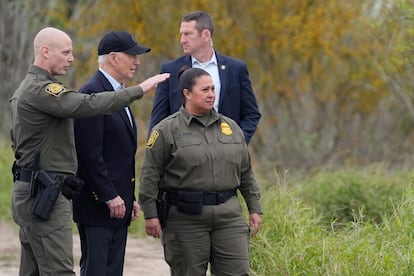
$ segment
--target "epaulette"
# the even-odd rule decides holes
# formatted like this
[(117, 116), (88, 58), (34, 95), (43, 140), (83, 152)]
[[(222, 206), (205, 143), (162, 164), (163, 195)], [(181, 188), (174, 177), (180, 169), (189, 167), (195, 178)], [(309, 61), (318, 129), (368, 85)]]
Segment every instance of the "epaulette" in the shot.
[(179, 116), (180, 112), (176, 112), (172, 114), (171, 113), (168, 117), (164, 118), (169, 120), (178, 116)]

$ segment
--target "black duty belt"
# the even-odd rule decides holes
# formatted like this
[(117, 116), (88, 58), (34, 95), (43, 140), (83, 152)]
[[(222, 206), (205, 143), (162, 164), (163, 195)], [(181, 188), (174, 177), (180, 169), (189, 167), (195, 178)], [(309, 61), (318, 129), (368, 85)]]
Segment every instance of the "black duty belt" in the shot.
[[(25, 182), (31, 182), (32, 174), (33, 171), (30, 169), (20, 168), (19, 171), (16, 176), (16, 180), (22, 181)], [(49, 176), (54, 177), (61, 176), (65, 177), (66, 176), (73, 175), (73, 174), (61, 172), (47, 171), (46, 171)]]
[[(203, 205), (218, 205), (222, 203), (224, 203), (229, 199), (237, 194), (236, 189), (232, 189), (228, 190), (219, 192), (203, 192)], [(176, 189), (175, 191), (167, 190), (167, 195), (168, 201), (171, 205), (175, 205), (177, 204), (176, 197)]]
[(16, 176), (16, 180), (18, 180), (26, 182), (31, 182), (32, 174), (33, 171), (28, 169), (22, 169), (24, 168), (20, 169)]

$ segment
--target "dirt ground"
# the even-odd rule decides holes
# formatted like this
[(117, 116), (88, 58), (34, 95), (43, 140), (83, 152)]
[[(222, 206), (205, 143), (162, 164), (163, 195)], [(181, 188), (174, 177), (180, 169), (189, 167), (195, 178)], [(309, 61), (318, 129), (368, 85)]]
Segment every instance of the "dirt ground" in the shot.
[[(135, 276), (139, 275), (154, 276), (160, 276), (169, 275), (169, 269), (163, 258), (163, 251), (159, 240), (148, 238), (137, 239), (129, 237), (127, 243), (124, 271), (124, 276)], [(16, 226), (10, 223), (5, 223), (0, 221), (0, 276), (14, 276), (18, 275), (18, 270), (20, 253), (20, 249), (17, 230)], [(79, 275), (79, 268), (80, 248), (78, 236), (74, 234), (74, 248), (75, 270), (76, 274)]]

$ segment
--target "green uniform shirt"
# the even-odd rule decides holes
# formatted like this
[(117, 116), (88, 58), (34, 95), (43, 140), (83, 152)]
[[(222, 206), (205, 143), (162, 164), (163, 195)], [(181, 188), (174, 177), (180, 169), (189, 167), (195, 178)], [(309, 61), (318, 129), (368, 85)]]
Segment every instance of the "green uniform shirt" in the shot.
[(152, 131), (146, 146), (145, 158), (141, 173), (141, 180), (139, 197), (140, 205), (146, 218), (157, 217), (156, 206), (155, 202), (160, 188), (171, 188), (201, 190), (207, 192), (218, 192), (235, 188), (239, 189), (247, 204), (250, 213), (261, 213), (259, 189), (251, 166), (250, 157), (243, 133), (237, 124), (231, 119), (212, 110), (209, 115), (201, 118), (196, 117), (188, 113), (182, 106), (179, 111), (160, 122)]
[(55, 78), (46, 71), (32, 64), (28, 73), (15, 92), (11, 99), (12, 124), (11, 137), (17, 165), (24, 168), (31, 168), (35, 151), (39, 148), (41, 152), (40, 161), (40, 168), (49, 171), (75, 173), (77, 169), (77, 162), (73, 131), (73, 118), (85, 117), (114, 112), (129, 104), (134, 100), (143, 97), (143, 92), (139, 85), (115, 92), (107, 92), (88, 95), (64, 88)]

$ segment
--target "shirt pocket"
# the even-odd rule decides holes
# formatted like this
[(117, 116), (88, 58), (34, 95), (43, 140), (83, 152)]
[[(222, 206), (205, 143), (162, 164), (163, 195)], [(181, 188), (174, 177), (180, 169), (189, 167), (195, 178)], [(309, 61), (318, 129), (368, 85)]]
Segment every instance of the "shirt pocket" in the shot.
[(239, 136), (231, 135), (226, 135), (222, 134), (218, 136), (218, 141), (223, 144), (237, 144), (239, 147), (242, 142), (243, 137)]
[(206, 148), (202, 143), (202, 138), (200, 135), (189, 132), (190, 133), (181, 133), (174, 135), (175, 145), (176, 143), (176, 149), (174, 153), (174, 165), (181, 168), (181, 169), (198, 167), (205, 163), (207, 159)]
[(243, 137), (239, 136), (229, 135), (225, 135), (221, 134), (223, 135), (219, 135), (218, 139), (219, 145), (222, 149), (221, 151), (222, 157), (223, 158), (232, 163), (240, 163), (242, 150), (242, 141)]

